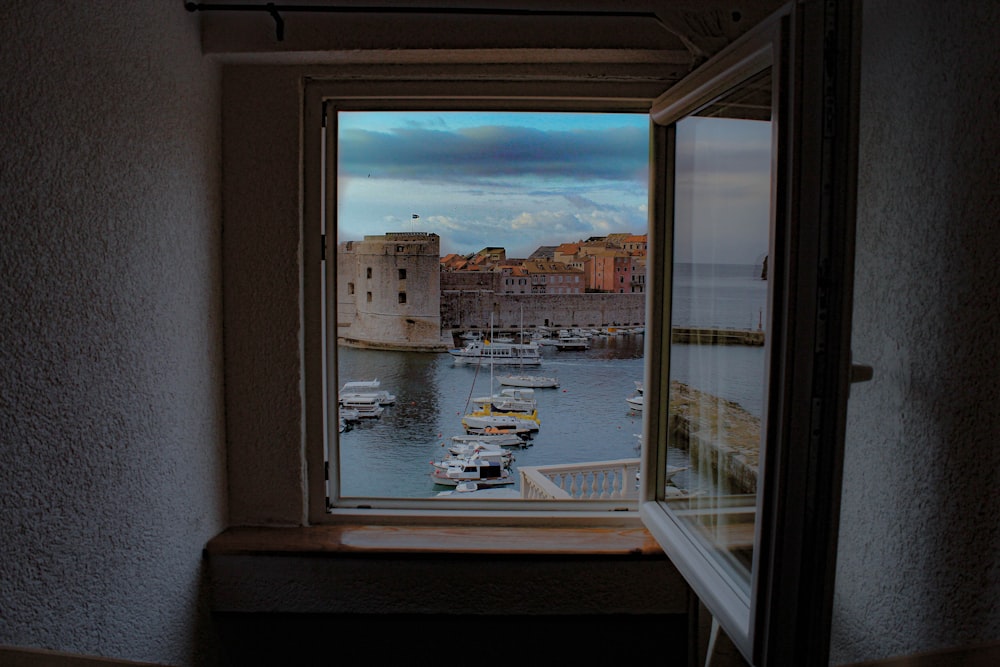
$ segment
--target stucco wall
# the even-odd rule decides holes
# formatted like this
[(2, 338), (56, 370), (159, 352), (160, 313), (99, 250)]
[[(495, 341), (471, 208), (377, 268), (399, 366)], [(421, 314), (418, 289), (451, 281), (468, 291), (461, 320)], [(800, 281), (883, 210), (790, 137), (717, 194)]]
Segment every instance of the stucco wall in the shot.
[(874, 366), (874, 380), (853, 386), (849, 410), (831, 659), (836, 663), (1000, 639), (1000, 409), (998, 334), (1000, 330), (1000, 162), (1000, 74), (997, 44), (1000, 8), (997, 2), (899, 3), (886, 0), (864, 2), (860, 167), (853, 351), (856, 361)]
[[(0, 546), (0, 643), (178, 664), (200, 663), (214, 642), (206, 638), (200, 548), (225, 525), (222, 381), (218, 94), (214, 68), (200, 57), (197, 18), (172, 2), (146, 2), (111, 8), (46, 0), (6, 5), (0, 25), (2, 71), (0, 153)], [(875, 379), (854, 387), (849, 417), (832, 657), (836, 663), (1000, 637), (999, 480), (998, 354), (998, 82), (995, 33), (1000, 9), (994, 2), (899, 3), (865, 1), (858, 248), (853, 347), (856, 360), (875, 366)], [(235, 504), (232, 523), (298, 523), (302, 518), (298, 192), (298, 79), (279, 68), (234, 67), (227, 78), (229, 159), (245, 168), (225, 171), (234, 196), (226, 218), (226, 374)], [(345, 601), (367, 609), (364, 590)], [(601, 611), (593, 599), (580, 612)]]
[(288, 73), (282, 68), (225, 66), (223, 73), (223, 171), (225, 175), (224, 270), (226, 403), (231, 522), (238, 525), (263, 523), (298, 524), (304, 520), (304, 471), (302, 449), (301, 289), (299, 173), (300, 91), (295, 69)]
[(0, 451), (0, 644), (182, 665), (200, 663), (211, 652), (201, 549), (226, 523), (222, 373), (218, 83), (216, 68), (201, 57), (197, 19), (175, 2), (156, 1), (114, 6), (41, 0), (5, 4), (0, 17), (0, 116)]

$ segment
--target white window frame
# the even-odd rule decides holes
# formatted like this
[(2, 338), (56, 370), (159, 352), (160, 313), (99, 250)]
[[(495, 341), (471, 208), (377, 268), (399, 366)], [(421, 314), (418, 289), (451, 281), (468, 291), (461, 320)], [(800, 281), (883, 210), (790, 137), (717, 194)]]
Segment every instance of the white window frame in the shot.
[[(857, 143), (857, 5), (846, 3), (793, 3), (733, 44), (654, 104), (656, 169), (670, 170), (673, 125), (767, 66), (774, 74), (774, 159), (772, 181), (772, 243), (769, 281), (771, 309), (767, 366), (768, 384), (757, 498), (757, 520), (749, 599), (683, 523), (672, 514), (656, 476), (643, 475), (640, 508), (642, 519), (719, 624), (752, 665), (824, 664), (828, 661), (847, 398), (851, 374), (850, 343)], [(670, 251), (672, 192), (669, 183), (654, 180), (649, 246), (652, 270), (647, 269), (647, 332), (655, 342), (669, 339), (670, 288), (662, 283)], [(669, 382), (669, 342), (647, 348), (646, 393), (661, 397), (659, 407), (645, 410), (647, 442), (657, 443), (643, 453), (643, 470), (664, 470), (666, 456), (667, 401), (661, 383)]]
[[(409, 522), (500, 522), (510, 525), (612, 525), (642, 521), (747, 660), (756, 665), (819, 664), (827, 661), (838, 521), (843, 432), (850, 375), (849, 337), (856, 151), (857, 3), (815, 1), (793, 2), (698, 69), (659, 100), (587, 96), (579, 83), (563, 86), (545, 82), (437, 79), (424, 81), (308, 80), (304, 84), (303, 116), (303, 234), (304, 383), (309, 524), (332, 523), (361, 517), (367, 522), (404, 517)], [(322, 163), (337, 151), (336, 134), (328, 126), (326, 143), (315, 141), (332, 102), (345, 109), (452, 110), (653, 111), (652, 174), (668, 162), (669, 124), (725, 89), (712, 79), (735, 82), (764, 63), (776, 65), (779, 106), (776, 223), (785, 230), (781, 250), (788, 266), (787, 289), (778, 296), (782, 312), (795, 312), (797, 316), (777, 318), (780, 353), (771, 356), (766, 455), (762, 457), (751, 598), (739, 596), (669, 512), (653, 474), (665, 459), (666, 398), (658, 386), (669, 365), (669, 236), (664, 234), (671, 194), (663, 179), (651, 178), (647, 305), (646, 394), (662, 398), (644, 412), (643, 474), (638, 512), (622, 512), (620, 506), (583, 501), (500, 501), (463, 503), (463, 510), (432, 508), (421, 500), (381, 499), (377, 507), (327, 507), (324, 410), (335, 405), (335, 380), (318, 371), (336, 367), (336, 336), (323, 337), (336, 320), (317, 315), (324, 288), (336, 295), (335, 246), (335, 233), (336, 187), (332, 180), (324, 185)], [(325, 256), (328, 266), (324, 277), (318, 269)]]
[[(318, 311), (324, 294), (337, 294), (336, 239), (337, 186), (335, 169), (324, 169), (324, 164), (337, 164), (337, 111), (380, 110), (405, 110), (470, 111), (482, 109), (520, 111), (648, 113), (651, 99), (619, 98), (551, 97), (544, 83), (511, 84), (519, 94), (496, 97), (496, 83), (461, 82), (461, 89), (474, 92), (456, 98), (456, 81), (427, 81), (420, 86), (420, 95), (400, 95), (397, 90), (412, 87), (410, 82), (382, 81), (331, 81), (323, 79), (305, 82), (303, 130), (305, 146), (322, 146), (323, 151), (306, 151), (303, 166), (303, 220), (317, 220), (315, 233), (304, 233), (304, 263), (305, 380), (307, 473), (311, 490), (324, 490), (309, 494), (309, 522), (317, 524), (360, 518), (367, 520), (393, 519), (404, 516), (413, 521), (434, 521), (461, 516), (475, 521), (538, 522), (581, 520), (600, 525), (634, 525), (638, 523), (638, 500), (579, 500), (463, 499), (460, 511), (433, 498), (385, 498), (339, 499), (339, 476), (325, 465), (328, 445), (332, 460), (336, 458), (337, 430), (325, 424), (324, 414), (336, 414), (337, 380), (337, 336), (324, 336), (321, 332), (335, 330), (336, 308), (328, 307), (323, 314)], [(541, 275), (542, 293), (562, 293), (551, 279)], [(326, 262), (323, 274), (315, 268)], [(323, 373), (309, 373), (319, 367)]]

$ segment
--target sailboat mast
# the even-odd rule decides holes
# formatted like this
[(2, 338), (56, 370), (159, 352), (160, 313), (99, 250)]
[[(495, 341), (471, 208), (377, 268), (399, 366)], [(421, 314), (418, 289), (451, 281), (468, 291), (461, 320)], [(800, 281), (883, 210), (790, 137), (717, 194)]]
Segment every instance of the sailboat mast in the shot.
[[(523, 345), (525, 343), (523, 333), (523, 303), (519, 304), (520, 309), (519, 335), (518, 340), (519, 344)], [(523, 356), (524, 352), (522, 348), (519, 355), (519, 373), (523, 376)]]
[[(492, 354), (493, 351), (491, 349), (490, 364), (490, 382), (489, 395), (490, 397), (488, 406), (485, 406), (490, 414), (492, 414), (492, 407), (494, 391), (494, 374), (495, 358)], [(493, 336), (493, 314), (491, 311), (490, 320), (490, 337), (492, 342)]]

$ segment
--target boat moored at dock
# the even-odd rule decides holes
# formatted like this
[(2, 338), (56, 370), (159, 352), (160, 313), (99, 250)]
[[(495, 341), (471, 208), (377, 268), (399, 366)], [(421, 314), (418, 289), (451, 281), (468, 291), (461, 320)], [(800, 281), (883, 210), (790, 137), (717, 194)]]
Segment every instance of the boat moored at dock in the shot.
[(539, 346), (534, 343), (506, 343), (485, 341), (471, 341), (462, 348), (453, 348), (448, 351), (455, 363), (479, 363), (495, 365), (503, 364), (518, 365), (539, 365), (542, 359)]

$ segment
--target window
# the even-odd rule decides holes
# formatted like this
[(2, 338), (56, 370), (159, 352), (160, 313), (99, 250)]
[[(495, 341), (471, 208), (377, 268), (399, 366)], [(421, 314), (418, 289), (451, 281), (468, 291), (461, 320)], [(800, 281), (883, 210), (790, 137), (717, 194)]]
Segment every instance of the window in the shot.
[[(761, 26), (716, 61), (654, 104), (656, 171), (666, 177), (655, 193), (649, 247), (666, 249), (649, 257), (664, 267), (649, 272), (652, 338), (665, 339), (665, 323), (683, 326), (691, 308), (719, 303), (714, 291), (694, 293), (697, 272), (720, 285), (742, 271), (733, 253), (738, 247), (753, 248), (766, 272), (756, 272), (764, 355), (757, 363), (760, 422), (736, 416), (714, 397), (690, 392), (686, 380), (706, 371), (723, 385), (727, 373), (719, 373), (720, 349), (686, 350), (679, 346), (653, 347), (647, 370), (648, 388), (665, 405), (649, 412), (645, 430), (656, 444), (643, 459), (656, 473), (643, 478), (643, 520), (736, 644), (752, 664), (806, 664), (827, 653), (840, 468), (849, 360), (848, 347), (854, 168), (854, 96), (848, 71), (824, 69), (821, 49), (834, 43), (806, 39), (806, 17), (843, 29), (847, 14), (812, 16), (813, 6), (798, 5)], [(699, 474), (714, 475), (727, 464), (737, 469), (705, 496), (669, 497), (663, 483), (670, 475), (669, 444), (696, 436), (699, 448), (732, 453), (727, 463), (699, 461)], [(734, 177), (751, 159), (767, 167), (765, 180)], [(758, 462), (743, 444), (757, 441)], [(719, 138), (743, 136), (739, 144)], [(850, 53), (849, 40), (837, 45)], [(827, 105), (823, 114), (810, 104)], [(738, 219), (738, 229), (724, 224)], [(801, 604), (805, 593), (814, 603)]]
[(349, 282), (347, 286), (348, 294), (353, 296), (355, 288), (353, 282)]
[[(824, 661), (828, 647), (843, 421), (849, 374), (851, 232), (853, 199), (853, 80), (849, 60), (834, 68), (829, 59), (851, 51), (850, 15), (836, 3), (792, 4), (657, 98), (587, 95), (583, 89), (554, 101), (551, 90), (504, 81), (505, 86), (481, 85), (472, 77), (429, 81), (418, 96), (398, 94), (410, 81), (308, 81), (305, 96), (307, 145), (325, 133), (326, 156), (337, 159), (337, 113), (373, 109), (464, 111), (472, 108), (524, 112), (650, 113), (650, 177), (646, 307), (638, 512), (621, 512), (623, 503), (533, 500), (468, 501), (461, 514), (476, 519), (483, 511), (499, 512), (509, 521), (531, 521), (515, 516), (522, 510), (540, 511), (549, 522), (557, 515), (626, 521), (637, 513), (733, 641), (754, 664), (809, 664)], [(716, 123), (766, 124), (769, 148), (764, 232), (755, 221), (751, 226), (769, 261), (765, 298), (759, 314), (763, 327), (763, 360), (756, 376), (761, 414), (755, 431), (761, 448), (755, 493), (732, 493), (724, 485), (703, 497), (678, 498), (668, 493), (671, 445), (683, 429), (673, 402), (680, 396), (673, 380), (682, 378), (683, 363), (717, 369), (719, 350), (709, 350), (704, 359), (684, 358), (671, 350), (683, 298), (692, 294), (683, 251), (723, 252), (726, 237), (703, 233), (701, 217), (712, 209), (685, 177), (719, 174), (718, 169), (738, 164), (708, 151), (720, 130)], [(338, 347), (314, 332), (337, 327), (336, 311), (319, 298), (306, 303), (307, 356), (314, 360), (326, 355), (328, 365), (306, 368), (311, 521), (321, 523), (339, 514), (404, 512), (456, 514), (436, 501), (389, 498), (345, 499), (341, 493), (343, 460), (336, 432), (315, 414), (336, 415), (337, 373), (331, 373), (324, 402), (320, 371), (337, 368)], [(318, 233), (306, 240), (306, 294), (336, 294), (337, 273), (308, 258), (318, 258)], [(326, 192), (327, 203), (335, 201), (337, 168), (325, 170), (317, 149), (305, 164), (306, 193)], [(694, 397), (690, 407), (708, 422), (707, 446), (730, 442), (718, 435), (726, 420), (717, 399)], [(307, 214), (327, 235), (336, 234), (336, 206), (322, 206), (306, 197)], [(707, 278), (724, 279), (720, 271)]]
[[(553, 300), (542, 306), (489, 291), (475, 301), (452, 300), (440, 290), (442, 246), (468, 236), (478, 241), (520, 243), (513, 255), (525, 257), (550, 241), (573, 241), (572, 233), (551, 234), (547, 212), (589, 187), (589, 204), (625, 221), (624, 232), (641, 233), (648, 227), (649, 114), (628, 109), (598, 113), (450, 110), (426, 112), (392, 109), (391, 101), (332, 99), (327, 103), (328, 172), (340, 175), (328, 188), (337, 190), (338, 245), (336, 277), (351, 281), (359, 266), (377, 276), (393, 270), (410, 282), (405, 292), (396, 288), (396, 304), (408, 304), (406, 310), (394, 310), (380, 297), (377, 309), (356, 307), (349, 299), (331, 298), (322, 305), (338, 304), (338, 337), (371, 346), (377, 353), (342, 344), (327, 354), (337, 361), (334, 383), (380, 378), (385, 390), (399, 394), (400, 406), (385, 405), (378, 420), (367, 421), (329, 442), (333, 489), (329, 502), (335, 507), (384, 504), (382, 499), (440, 504), (434, 493), (447, 489), (429, 462), (444, 460), (454, 437), (465, 438), (470, 416), (484, 420), (477, 398), (501, 392), (488, 365), (471, 375), (447, 356), (405, 352), (411, 348), (441, 346), (443, 313), (466, 311), (467, 324), (487, 331), (486, 339), (513, 338), (511, 329), (539, 325), (539, 317), (561, 308), (561, 321), (574, 320), (574, 305)], [(632, 435), (642, 427), (640, 417), (628, 414), (624, 398), (642, 372), (642, 335), (636, 334), (626, 343), (607, 347), (606, 365), (580, 366), (581, 386), (599, 387), (603, 380), (619, 397), (579, 392), (583, 405), (538, 393), (538, 416), (546, 425), (521, 446), (511, 475), (499, 480), (478, 480), (512, 487), (518, 503), (529, 502), (516, 491), (534, 489), (534, 499), (558, 500), (566, 505), (586, 503), (589, 509), (637, 509), (638, 441)], [(481, 232), (457, 216), (440, 235), (424, 230), (437, 216), (429, 214), (446, 206), (454, 217), (466, 207), (479, 206), (491, 217), (519, 217), (523, 224), (515, 235), (505, 222)], [(614, 308), (629, 308), (633, 319), (643, 321), (644, 301), (620, 298), (616, 307), (609, 299), (588, 295), (577, 300), (621, 320)], [(573, 293), (559, 263), (545, 262), (537, 281), (551, 284), (547, 294), (563, 296)], [(377, 228), (364, 221), (386, 221), (417, 197), (426, 213), (417, 223), (400, 216), (395, 227)], [(410, 240), (405, 271), (394, 264), (399, 261), (397, 239), (405, 234)], [(514, 169), (495, 160), (500, 150), (523, 156)], [(368, 468), (381, 448), (391, 453), (395, 464)], [(424, 406), (406, 418), (405, 432), (397, 430), (407, 403)], [(522, 359), (509, 354), (509, 363), (495, 374), (517, 370)], [(570, 172), (561, 164), (574, 162), (598, 175)], [(496, 276), (487, 266), (468, 277), (482, 275), (484, 286)], [(534, 143), (519, 153), (513, 143), (529, 135)], [(509, 269), (498, 269), (503, 285), (515, 285)], [(393, 369), (412, 365), (425, 370), (403, 375)], [(589, 142), (585, 149), (565, 150), (574, 140)], [(554, 348), (549, 348), (546, 364), (557, 362)], [(412, 148), (404, 143), (429, 133)], [(424, 150), (430, 142), (440, 145), (439, 151)], [(580, 439), (593, 441), (588, 453)], [(471, 319), (487, 312), (490, 321)], [(423, 179), (412, 185), (411, 172)], [(612, 165), (607, 154), (618, 154)]]
[(401, 280), (405, 280), (406, 278), (406, 270), (405, 268), (402, 268), (398, 269), (398, 279)]
[(366, 278), (370, 280), (372, 277), (372, 268), (367, 266), (366, 271)]
[(372, 301), (372, 292), (367, 292), (366, 295), (366, 301), (367, 303), (371, 303)]

